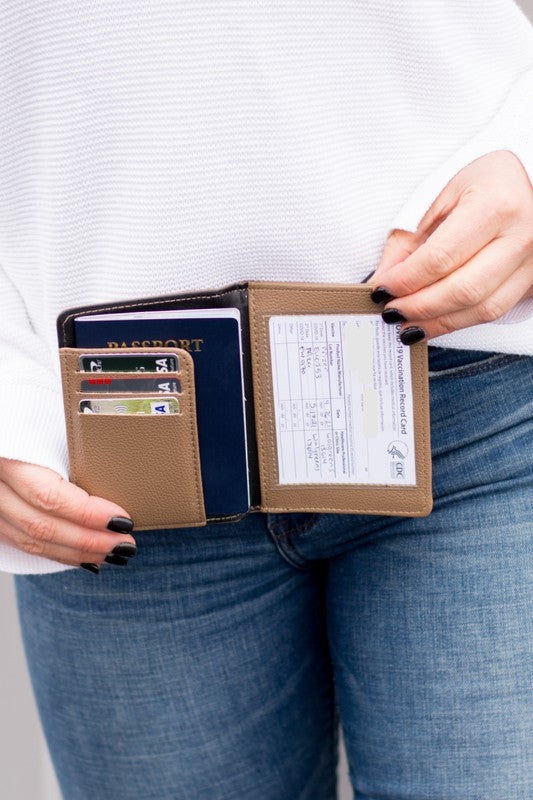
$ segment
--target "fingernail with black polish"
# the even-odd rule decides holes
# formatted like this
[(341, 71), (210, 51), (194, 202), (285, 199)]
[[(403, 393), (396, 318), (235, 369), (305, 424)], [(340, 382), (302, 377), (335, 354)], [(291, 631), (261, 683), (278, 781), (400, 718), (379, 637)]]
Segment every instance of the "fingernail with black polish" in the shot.
[(91, 563), (82, 563), (81, 562), (80, 567), (86, 569), (86, 570), (96, 574), (99, 573), (99, 567), (97, 564)]
[(113, 555), (111, 554), (106, 556), (104, 560), (109, 564), (118, 565), (126, 565), (128, 562), (128, 557), (119, 555)]
[(132, 520), (126, 517), (117, 516), (112, 518), (111, 518), (107, 526), (108, 529), (114, 532), (121, 533), (129, 533), (133, 530), (134, 524)]
[(137, 551), (137, 547), (133, 544), (127, 542), (123, 542), (115, 546), (112, 550), (110, 554), (122, 556), (132, 557), (136, 555)]
[(374, 303), (379, 304), (388, 302), (395, 298), (387, 289), (382, 287), (378, 287), (371, 292), (370, 298)]
[(405, 317), (398, 309), (392, 308), (387, 308), (382, 313), (382, 319), (388, 324), (389, 324), (407, 321)]
[(425, 338), (425, 331), (419, 327), (413, 326), (405, 329), (401, 332), (400, 337), (401, 342), (405, 345), (411, 345), (416, 343), (420, 341)]

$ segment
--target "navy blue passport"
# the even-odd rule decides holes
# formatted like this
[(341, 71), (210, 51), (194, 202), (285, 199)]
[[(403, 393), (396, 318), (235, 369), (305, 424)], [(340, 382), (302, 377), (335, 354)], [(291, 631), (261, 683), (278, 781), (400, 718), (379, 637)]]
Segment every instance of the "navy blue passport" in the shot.
[(78, 317), (75, 321), (76, 348), (109, 347), (111, 352), (120, 352), (120, 347), (141, 346), (181, 347), (189, 351), (194, 361), (199, 446), (205, 509), (207, 517), (245, 513), (249, 507), (249, 494), (242, 369), (240, 315), (237, 309), (196, 310), (186, 311), (115, 314)]

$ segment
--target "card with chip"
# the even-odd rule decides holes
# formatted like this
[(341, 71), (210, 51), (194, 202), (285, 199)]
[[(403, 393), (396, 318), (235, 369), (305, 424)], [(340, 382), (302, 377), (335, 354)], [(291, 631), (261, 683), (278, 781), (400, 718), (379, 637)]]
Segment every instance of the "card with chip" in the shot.
[(80, 370), (86, 372), (160, 372), (179, 372), (179, 359), (177, 355), (167, 354), (130, 354), (113, 353), (98, 356), (85, 354), (81, 355), (79, 359)]
[(79, 409), (80, 413), (105, 414), (138, 415), (166, 415), (174, 413), (179, 413), (179, 402), (177, 398), (171, 397), (164, 399), (160, 397), (156, 398), (112, 398), (84, 399), (79, 401)]
[(134, 376), (121, 378), (111, 377), (92, 377), (81, 381), (80, 390), (90, 392), (118, 392), (176, 394), (181, 392), (181, 385), (178, 378), (167, 376), (158, 378), (150, 377), (145, 377), (140, 373)]

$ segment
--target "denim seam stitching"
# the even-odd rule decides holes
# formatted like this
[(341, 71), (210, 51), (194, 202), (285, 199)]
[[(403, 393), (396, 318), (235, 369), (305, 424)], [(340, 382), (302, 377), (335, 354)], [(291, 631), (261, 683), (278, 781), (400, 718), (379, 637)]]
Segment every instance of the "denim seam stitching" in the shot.
[[(280, 533), (276, 533), (273, 535), (280, 536), (289, 535), (306, 532), (314, 527), (316, 520), (310, 521), (294, 528), (287, 529), (281, 530)], [(272, 531), (283, 527), (283, 523), (272, 523), (270, 527)], [(318, 514), (313, 516), (319, 516)]]
[[(278, 535), (269, 530), (269, 534), (278, 552), (285, 561), (291, 566), (300, 571), (304, 571), (307, 567), (306, 563), (303, 558), (300, 563), (297, 559), (301, 558), (290, 542), (287, 539), (287, 535), (282, 534)], [(292, 552), (294, 552), (294, 557), (293, 559)], [(281, 540), (285, 538), (285, 542)]]
[(302, 568), (306, 563), (306, 559), (298, 552), (293, 543), (291, 538), (294, 531), (287, 532), (289, 531), (275, 535), (276, 540), (280, 543), (281, 546), (285, 545), (285, 548), (290, 551), (296, 561), (297, 560)]
[(449, 369), (433, 371), (429, 370), (429, 375), (430, 379), (443, 378), (460, 378), (466, 376), (473, 376), (494, 370), (505, 364), (510, 364), (522, 359), (526, 359), (529, 357), (518, 354), (502, 357), (488, 363), (484, 361), (479, 362), (479, 367), (472, 365), (464, 365), (464, 370), (461, 366)]

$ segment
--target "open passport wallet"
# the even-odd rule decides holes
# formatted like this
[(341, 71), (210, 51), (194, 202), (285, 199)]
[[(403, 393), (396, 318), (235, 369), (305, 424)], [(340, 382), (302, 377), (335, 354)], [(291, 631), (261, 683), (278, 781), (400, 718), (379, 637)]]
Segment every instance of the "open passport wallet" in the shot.
[(133, 519), (138, 530), (168, 529), (235, 520), (252, 511), (426, 516), (432, 509), (427, 352), (425, 341), (406, 348), (399, 340), (399, 325), (385, 325), (366, 285), (256, 282), (237, 283), (222, 289), (129, 300), (64, 310), (57, 319), (71, 481), (93, 494), (119, 503)]

